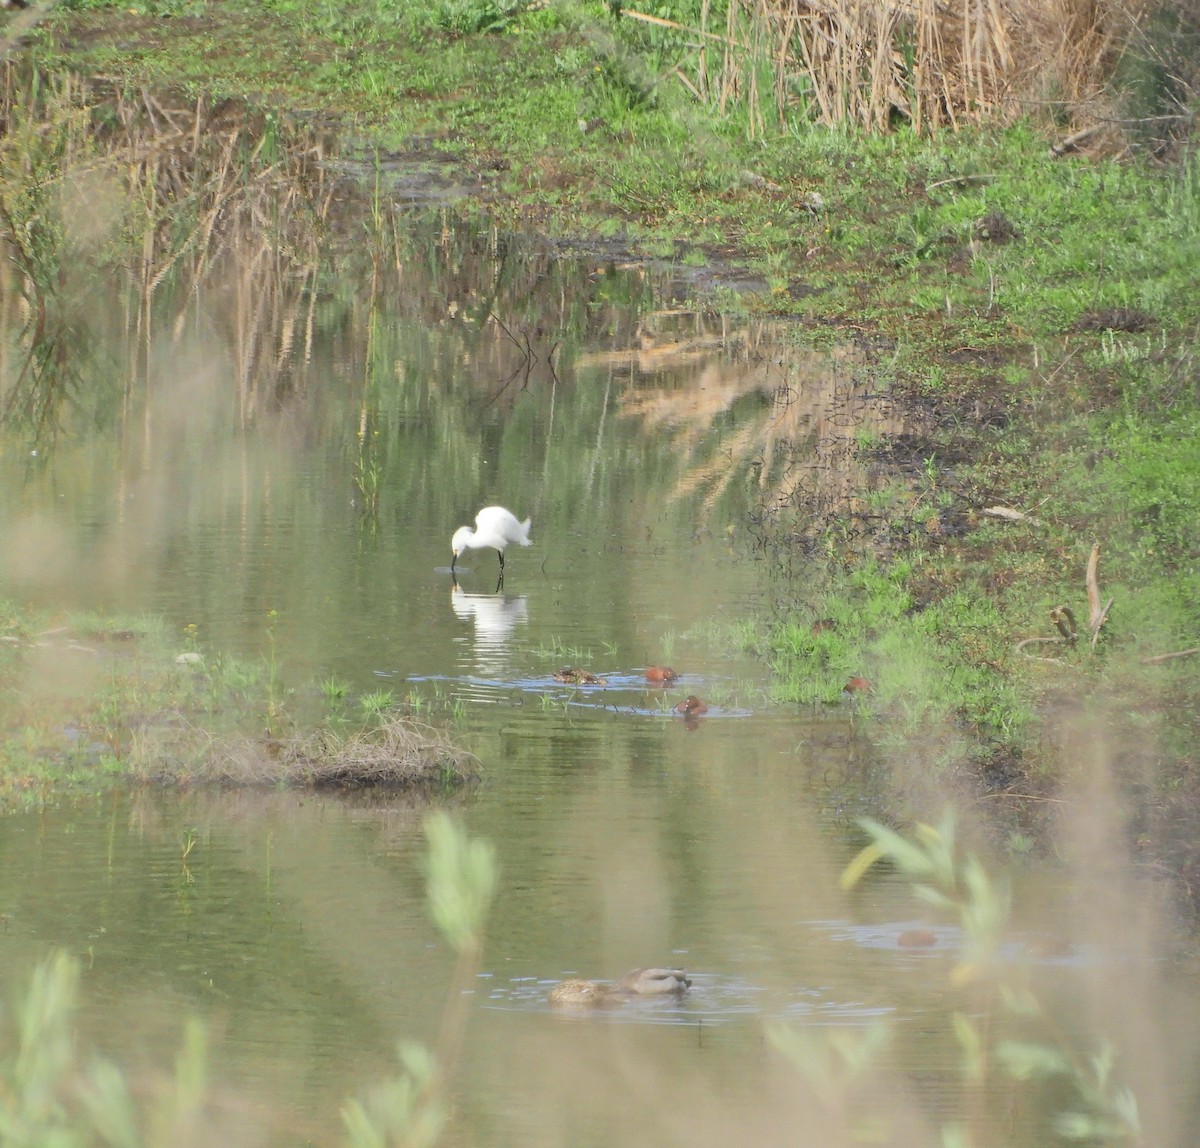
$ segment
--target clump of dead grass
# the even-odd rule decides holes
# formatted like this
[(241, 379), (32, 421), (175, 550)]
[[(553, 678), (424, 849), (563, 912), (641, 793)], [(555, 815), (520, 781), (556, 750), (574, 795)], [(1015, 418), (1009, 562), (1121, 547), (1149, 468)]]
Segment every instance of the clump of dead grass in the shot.
[[(1088, 118), (1105, 102), (1121, 54), (1142, 23), (1149, 0), (846, 0), (729, 0), (724, 27), (708, 27), (706, 3), (695, 89), (723, 108), (733, 100), (746, 102), (752, 132), (764, 125), (764, 106), (772, 95), (779, 120), (785, 123), (799, 115), (820, 123), (854, 125), (877, 131), (903, 120), (920, 132), (1044, 112), (1067, 124)], [(763, 79), (764, 64), (773, 72), (773, 94)]]
[(217, 735), (193, 726), (177, 726), (171, 730), (142, 731), (133, 749), (134, 772), (146, 780), (164, 784), (215, 784), (234, 787), (285, 786), (320, 789), (362, 789), (366, 788), (435, 789), (455, 788), (479, 779), (478, 760), (472, 753), (456, 745), (444, 731), (400, 715), (387, 715), (375, 728), (344, 735), (326, 729), (288, 736)]

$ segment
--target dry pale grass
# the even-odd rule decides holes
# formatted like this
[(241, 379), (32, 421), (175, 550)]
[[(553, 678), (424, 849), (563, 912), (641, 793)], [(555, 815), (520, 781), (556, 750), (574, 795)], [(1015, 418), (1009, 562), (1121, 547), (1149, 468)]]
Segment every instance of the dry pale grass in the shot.
[(479, 778), (476, 756), (454, 744), (444, 731), (402, 716), (388, 716), (376, 728), (344, 736), (325, 730), (294, 736), (252, 738), (241, 735), (215, 735), (189, 724), (141, 731), (130, 753), (133, 772), (145, 780), (166, 784), (214, 784), (237, 787), (268, 786), (351, 789), (373, 788), (438, 789), (460, 786)]
[[(1044, 112), (1071, 123), (1089, 119), (1105, 103), (1117, 61), (1148, 12), (1146, 0), (730, 0), (724, 28), (709, 28), (706, 4), (695, 76), (686, 85), (723, 109), (736, 100), (748, 105), (752, 133), (761, 130), (770, 101), (781, 123), (803, 116), (824, 124), (851, 124), (880, 131), (900, 119), (923, 131)], [(763, 92), (765, 74), (773, 75), (773, 93)]]

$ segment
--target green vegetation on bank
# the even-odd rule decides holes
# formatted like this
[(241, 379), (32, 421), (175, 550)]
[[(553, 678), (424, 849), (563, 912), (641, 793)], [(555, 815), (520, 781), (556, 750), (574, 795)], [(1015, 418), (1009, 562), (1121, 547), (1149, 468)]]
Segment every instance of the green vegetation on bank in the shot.
[[(801, 544), (831, 571), (818, 596), (783, 595), (792, 613), (761, 642), (778, 673), (777, 696), (802, 702), (835, 696), (850, 675), (872, 682), (855, 703), (889, 717), (888, 730), (917, 730), (937, 720), (987, 754), (1030, 753), (1042, 703), (1104, 692), (1116, 709), (1160, 707), (1169, 744), (1190, 745), (1187, 721), (1200, 696), (1189, 660), (1145, 661), (1195, 646), (1200, 627), (1200, 579), (1193, 523), (1200, 490), (1195, 340), (1200, 304), (1192, 283), (1200, 244), (1200, 168), (1141, 115), (1166, 108), (1186, 122), (1180, 86), (1133, 51), (1110, 62), (1113, 85), (1126, 76), (1122, 106), (1138, 123), (1089, 138), (1095, 153), (1051, 152), (1084, 113), (1079, 101), (1030, 108), (1031, 117), (920, 134), (900, 115), (886, 134), (813, 123), (814, 90), (798, 84), (777, 116), (748, 93), (774, 81), (752, 56), (738, 60), (741, 88), (698, 87), (697, 37), (597, 2), (521, 6), (490, 0), (433, 0), (417, 5), (283, 1), (63, 5), (31, 41), (30, 56), (42, 69), (68, 68), (213, 96), (234, 96), (337, 125), (384, 177), (385, 159), (466, 177), (471, 190), (458, 206), (501, 222), (709, 267), (717, 284), (730, 263), (761, 277), (763, 290), (721, 302), (794, 321), (798, 339), (855, 336), (871, 349), (873, 379), (927, 416), (904, 443), (862, 441), (858, 455), (889, 477), (814, 523), (801, 488), (777, 491), (767, 528), (774, 554)], [(1083, 571), (1093, 542), (1101, 545), (1101, 591), (1116, 600), (1094, 647), (1087, 632), (1055, 646), (1020, 643), (1060, 636), (1048, 612), (1063, 604), (1088, 617)], [(682, 3), (655, 11), (684, 28), (695, 27), (701, 6)], [(986, 517), (993, 507), (1026, 514), (1022, 521)], [(837, 629), (813, 635), (813, 620), (834, 616)]]
[(373, 785), (448, 790), (478, 776), (473, 757), (424, 720), (435, 703), (414, 695), (418, 703), (366, 705), (349, 697), (344, 689), (289, 686), (274, 656), (248, 662), (206, 648), (191, 625), (182, 635), (172, 634), (156, 619), (77, 616), (55, 624), (0, 602), (0, 803), (43, 800), (51, 790), (91, 790), (119, 779), (171, 784), (291, 785), (354, 788)]

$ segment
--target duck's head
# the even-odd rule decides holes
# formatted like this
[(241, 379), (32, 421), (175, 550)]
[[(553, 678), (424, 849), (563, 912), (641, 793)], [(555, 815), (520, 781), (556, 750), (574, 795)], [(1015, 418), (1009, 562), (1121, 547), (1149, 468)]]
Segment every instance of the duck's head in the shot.
[(640, 995), (653, 995), (676, 994), (684, 992), (692, 983), (683, 969), (644, 968), (633, 970), (621, 978), (617, 986), (618, 992)]

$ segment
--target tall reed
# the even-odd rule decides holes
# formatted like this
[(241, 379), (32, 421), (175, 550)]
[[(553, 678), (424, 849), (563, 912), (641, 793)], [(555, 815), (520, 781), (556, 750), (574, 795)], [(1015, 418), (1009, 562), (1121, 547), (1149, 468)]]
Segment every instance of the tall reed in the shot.
[[(751, 135), (759, 134), (769, 104), (782, 125), (801, 119), (828, 125), (853, 125), (877, 132), (902, 121), (923, 132), (1043, 112), (1068, 120), (1077, 118), (1102, 100), (1128, 38), (1135, 32), (1147, 6), (1143, 0), (818, 0), (729, 0), (721, 27), (708, 2), (700, 7), (701, 42), (694, 65), (696, 88), (722, 110), (740, 102), (745, 108)], [(713, 68), (712, 55), (720, 50), (720, 68)], [(760, 79), (764, 71), (772, 77), (769, 86)]]

